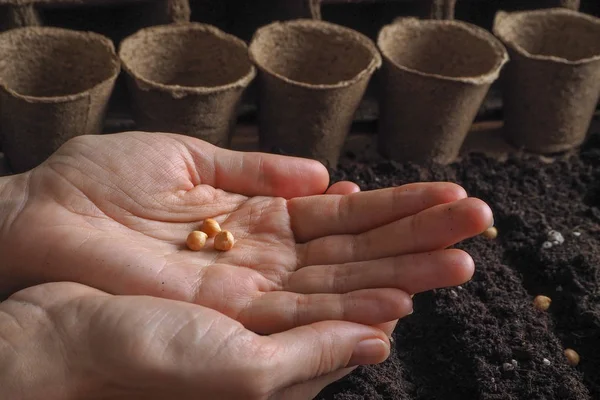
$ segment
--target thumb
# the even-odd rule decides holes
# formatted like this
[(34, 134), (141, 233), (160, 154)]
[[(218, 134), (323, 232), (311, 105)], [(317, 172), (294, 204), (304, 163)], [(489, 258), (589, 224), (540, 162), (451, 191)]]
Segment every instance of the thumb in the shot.
[(326, 191), (329, 181), (329, 173), (326, 167), (321, 163), (311, 159), (256, 152), (235, 151), (221, 148), (195, 138), (183, 135), (175, 135), (187, 148), (195, 162), (195, 166), (202, 182), (219, 189), (247, 196), (266, 196), (290, 198), (322, 194)]
[(384, 332), (376, 328), (354, 323), (338, 321), (325, 321), (303, 326), (269, 336), (275, 343), (278, 350), (276, 357), (276, 366), (273, 379), (280, 389), (311, 380), (347, 368), (359, 365), (377, 364), (386, 360), (390, 352), (390, 346), (388, 337)]

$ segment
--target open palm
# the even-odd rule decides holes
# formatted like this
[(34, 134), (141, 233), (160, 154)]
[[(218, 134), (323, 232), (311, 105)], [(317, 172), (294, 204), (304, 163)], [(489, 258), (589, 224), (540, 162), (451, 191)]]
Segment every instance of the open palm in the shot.
[[(324, 194), (328, 184), (328, 174), (322, 165), (309, 160), (264, 154), (227, 151), (182, 135), (135, 133), (82, 137), (70, 141), (41, 166), (15, 178), (15, 187), (22, 187), (14, 213), (2, 230), (0, 249), (9, 268), (2, 272), (5, 291), (48, 281), (74, 281), (114, 294), (132, 295), (144, 294), (191, 302), (212, 308), (235, 319), (257, 333), (271, 333), (322, 320), (343, 320), (373, 325), (399, 318), (412, 312), (411, 294), (465, 282), (473, 272), (473, 260), (464, 252), (446, 247), (482, 232), (493, 222), (490, 208), (478, 199), (468, 198), (463, 189), (450, 183), (425, 183), (347, 195)], [(194, 253), (185, 248), (185, 237), (207, 218), (214, 218), (237, 238), (234, 248), (226, 253), (213, 250), (210, 241), (204, 250)]]

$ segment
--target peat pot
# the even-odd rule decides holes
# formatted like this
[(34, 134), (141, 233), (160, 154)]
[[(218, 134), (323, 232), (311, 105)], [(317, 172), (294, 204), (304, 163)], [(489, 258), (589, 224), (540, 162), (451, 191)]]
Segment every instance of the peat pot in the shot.
[(379, 150), (384, 156), (399, 161), (409, 161), (422, 164), (431, 163), (447, 164), (455, 160), (479, 109), (492, 83), (497, 79), (502, 68), (508, 60), (508, 55), (503, 45), (490, 33), (481, 28), (461, 21), (439, 20), (424, 20), (413, 18), (399, 18), (389, 25), (383, 27), (378, 36), (378, 45), (384, 60), (381, 77), (379, 139)]
[(551, 153), (563, 151), (579, 146), (585, 139), (600, 95), (600, 19), (586, 14), (562, 8), (510, 13), (497, 12), (493, 31), (507, 46), (511, 59), (503, 75), (505, 135), (510, 144), (537, 153)]
[(355, 114), (372, 75), (381, 66), (381, 57), (374, 43), (367, 37), (353, 30), (326, 21), (298, 19), (285, 22), (278, 22), (265, 26), (257, 31), (250, 45), (250, 57), (259, 69), (259, 108), (260, 146), (262, 151), (272, 152), (276, 151), (291, 155), (315, 159), (328, 166), (335, 167)]
[(2, 132), (3, 150), (13, 171), (19, 173), (35, 167), (44, 161), (67, 140), (80, 135), (101, 133), (107, 105), (120, 69), (120, 64), (112, 42), (107, 38), (96, 33), (76, 31), (50, 27), (27, 27), (10, 30), (0, 34), (0, 125)]
[(183, 24), (161, 25), (143, 29), (122, 41), (119, 52), (123, 67), (127, 74), (136, 124), (140, 130), (177, 133), (195, 137), (222, 147), (229, 146), (236, 121), (240, 101), (245, 90), (255, 77), (256, 69), (249, 60), (247, 45), (241, 40), (210, 25), (197, 23), (181, 23)]

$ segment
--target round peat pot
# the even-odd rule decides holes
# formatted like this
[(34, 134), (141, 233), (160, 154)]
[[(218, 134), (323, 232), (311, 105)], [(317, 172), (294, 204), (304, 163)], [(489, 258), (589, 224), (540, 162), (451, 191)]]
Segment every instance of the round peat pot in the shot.
[(119, 55), (128, 77), (128, 85), (132, 98), (135, 122), (140, 130), (170, 132), (192, 136), (222, 147), (228, 147), (235, 126), (238, 108), (243, 92), (255, 77), (257, 71), (249, 60), (247, 46), (243, 41), (212, 26), (198, 23), (181, 23), (183, 24), (161, 25), (143, 29), (125, 39), (120, 46)]
[(550, 153), (564, 151), (578, 146), (585, 140), (600, 94), (600, 19), (575, 11), (559, 8), (514, 13), (498, 12), (495, 18), (493, 31), (507, 46), (511, 59), (503, 75), (504, 99), (505, 137), (515, 146), (538, 153)]
[(319, 20), (298, 19), (290, 21), (273, 23), (258, 30), (252, 40), (250, 47), (250, 57), (259, 68), (259, 107), (260, 145), (262, 152), (282, 151), (287, 154), (315, 159), (328, 166), (335, 167), (355, 114), (371, 77), (381, 63), (381, 57), (374, 43), (367, 37), (351, 29)]
[(455, 160), (477, 113), (492, 83), (497, 79), (502, 68), (508, 60), (507, 52), (500, 42), (490, 33), (466, 22), (442, 20), (423, 20), (412, 18), (399, 18), (390, 25), (383, 27), (378, 36), (378, 44), (384, 59), (381, 78), (379, 137), (379, 151), (386, 157), (400, 161), (409, 161), (423, 164), (432, 163), (447, 164)]
[(106, 109), (116, 79), (120, 71), (120, 64), (113, 45), (109, 39), (99, 34), (47, 27), (27, 27), (10, 30), (0, 34), (0, 124), (3, 134), (3, 149), (14, 172), (22, 172), (38, 166), (65, 142), (75, 136), (101, 133)]

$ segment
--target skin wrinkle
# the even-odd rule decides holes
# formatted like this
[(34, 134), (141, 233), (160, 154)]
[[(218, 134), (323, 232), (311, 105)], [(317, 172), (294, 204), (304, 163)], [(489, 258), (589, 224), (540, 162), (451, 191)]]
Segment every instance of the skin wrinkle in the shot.
[[(126, 188), (133, 187), (131, 186), (138, 188), (144, 195), (153, 200), (156, 205), (153, 209), (160, 209), (164, 199), (156, 199), (156, 193), (150, 190), (156, 182), (149, 182), (147, 187), (141, 186), (137, 182), (132, 185), (133, 181), (125, 180), (125, 182), (122, 177), (119, 179), (119, 183), (118, 187), (124, 192)], [(167, 176), (171, 176), (172, 180), (179, 181), (177, 174), (170, 173), (173, 170), (180, 170), (182, 166), (177, 166), (171, 161), (172, 166), (172, 170), (165, 168), (163, 164), (156, 165), (154, 158), (147, 155), (142, 152), (139, 156), (146, 160), (148, 160), (150, 165), (152, 165), (153, 169), (156, 169), (157, 167), (165, 172)], [(190, 187), (193, 187), (190, 181)], [(183, 187), (182, 189), (187, 189), (187, 187)], [(172, 193), (164, 193), (169, 195)], [(147, 174), (151, 176), (153, 174)], [(125, 183), (123, 186), (123, 180)]]
[(311, 245), (314, 244), (314, 241), (310, 241), (305, 243), (296, 244), (295, 249), (296, 247), (296, 258), (297, 270), (303, 268), (307, 263), (308, 256), (311, 252)]
[[(417, 260), (416, 254), (408, 254), (410, 255), (398, 256), (393, 257), (395, 266), (392, 270), (392, 274), (391, 281), (395, 283), (402, 281), (401, 276), (402, 278), (402, 271), (398, 266), (400, 257), (404, 258), (408, 258), (408, 262), (405, 264), (410, 266), (414, 266), (418, 265)], [(411, 293), (407, 291), (405, 287), (400, 287), (396, 286), (396, 288), (410, 295)], [(408, 267), (403, 267), (406, 268)]]
[[(218, 346), (211, 347), (213, 351), (209, 354), (205, 353), (204, 352), (203, 357), (206, 363), (209, 364), (214, 361), (218, 358), (220, 354), (224, 353), (228, 353), (227, 349), (228, 350), (233, 342), (238, 338), (240, 334), (243, 334), (245, 330), (243, 327), (237, 326), (235, 330), (230, 330), (226, 336), (220, 336), (222, 339)], [(207, 328), (200, 334), (203, 336), (210, 336), (212, 335), (211, 331), (218, 325), (222, 323), (223, 317), (219, 316), (211, 321)]]
[[(56, 169), (56, 165), (60, 163), (53, 163), (48, 166), (59, 178), (69, 184), (72, 189), (79, 193), (98, 208), (108, 217), (117, 222), (120, 221), (115, 216), (127, 217), (129, 215), (134, 215), (126, 208), (120, 206), (109, 200), (107, 202), (119, 210), (113, 213), (100, 209), (96, 203), (91, 199), (72, 181), (68, 177), (61, 173)], [(117, 190), (113, 187), (103, 183), (95, 178), (94, 182), (98, 185), (107, 188), (106, 198), (110, 198), (112, 193), (118, 192), (128, 198), (134, 204), (136, 204), (142, 208), (144, 207), (134, 199), (133, 199), (130, 194)], [(54, 199), (59, 204), (63, 204), (58, 199)], [(65, 163), (64, 166), (70, 167), (70, 165)]]
[[(284, 290), (284, 286), (283, 282), (289, 277), (293, 276), (294, 273), (288, 273), (288, 271), (282, 271), (281, 268), (277, 268), (280, 264), (265, 264), (266, 272), (260, 272), (260, 275), (265, 278), (270, 285), (269, 287), (264, 287), (270, 291), (277, 291)], [(260, 288), (261, 284), (256, 286)]]
[[(187, 153), (191, 158), (192, 165), (190, 166), (192, 173), (192, 182), (196, 186), (202, 184), (208, 184), (215, 181), (215, 175), (217, 170), (216, 155), (218, 155), (218, 148), (205, 142), (205, 146), (210, 149), (210, 152), (205, 151), (204, 149), (191, 146), (179, 138), (175, 138), (175, 140), (185, 148)], [(206, 166), (202, 171), (198, 170), (198, 166)], [(209, 177), (210, 175), (211, 179), (206, 178), (203, 182), (202, 177)], [(219, 186), (213, 184), (214, 188)]]
[[(350, 201), (349, 196), (344, 196), (340, 195), (337, 199), (337, 219), (339, 220), (334, 223), (343, 225), (342, 231), (350, 233), (359, 233), (350, 230), (350, 222), (348, 218), (343, 218), (346, 216), (356, 215), (353, 206), (354, 202)], [(363, 210), (358, 210), (359, 213)]]
[[(4, 178), (0, 177), (0, 194), (1, 198), (10, 199), (10, 212), (1, 212), (5, 217), (0, 220), (0, 232), (9, 232), (14, 223), (20, 216), (22, 212), (26, 207), (29, 202), (29, 189), (31, 185), (31, 172), (13, 177), (8, 177)], [(18, 191), (19, 198), (12, 197), (13, 191)], [(1, 206), (6, 204), (5, 200), (0, 203), (0, 211), (3, 211)], [(19, 183), (24, 182), (22, 189), (19, 190)]]
[[(63, 324), (54, 323), (55, 328), (59, 333), (58, 337), (62, 345), (61, 348), (63, 355), (62, 359), (65, 366), (65, 368), (62, 374), (62, 381), (66, 382), (73, 381), (73, 376), (74, 376), (81, 372), (80, 365), (76, 365), (70, 360), (76, 360), (78, 357), (70, 357), (72, 344), (78, 342), (75, 339), (78, 335), (70, 335), (69, 332), (72, 332), (73, 326), (81, 326), (80, 321), (76, 321), (70, 326), (63, 326)], [(71, 300), (65, 305), (61, 305), (61, 307), (50, 307), (48, 314), (53, 317), (53, 321), (59, 320), (56, 314), (60, 314), (62, 308), (75, 303), (75, 308), (81, 308), (81, 304), (83, 297), (82, 295)]]
[[(188, 319), (168, 336), (163, 337), (156, 335), (157, 328), (165, 322), (169, 316), (165, 312), (157, 310), (148, 320), (152, 322), (151, 331), (149, 335), (153, 339), (150, 339), (151, 343), (157, 343), (156, 336), (162, 338), (158, 341), (164, 344), (164, 345), (159, 353), (153, 346), (151, 348), (147, 348), (143, 353), (144, 357), (148, 359), (162, 359), (173, 358), (166, 356), (172, 352), (170, 346), (172, 342), (176, 341), (181, 332), (191, 325), (195, 323), (195, 319)], [(211, 321), (212, 326), (213, 321)]]
[[(185, 300), (192, 303), (197, 304), (200, 297), (205, 280), (206, 271), (208, 266), (199, 266), (194, 275), (194, 279), (189, 285), (189, 297)], [(166, 268), (166, 264), (161, 270), (161, 274)], [(163, 280), (163, 278), (160, 279)]]
[[(259, 189), (260, 193), (261, 192), (263, 191), (265, 187), (269, 187), (264, 177), (268, 175), (265, 172), (265, 168), (264, 157), (259, 155), (258, 159), (258, 163), (257, 167), (258, 177), (257, 185)], [(243, 164), (242, 166), (242, 170), (245, 170)], [(245, 156), (244, 159), (245, 161)]]
[(292, 326), (300, 326), (304, 325), (302, 320), (302, 316), (306, 311), (306, 304), (308, 297), (298, 294), (294, 294), (295, 299), (293, 308), (290, 314), (292, 317)]
[[(156, 211), (160, 211), (162, 208), (162, 202), (157, 199), (155, 193), (150, 193), (136, 181), (124, 180), (122, 176), (120, 178), (119, 177), (118, 171), (111, 169), (107, 170), (92, 158), (88, 158), (89, 163), (90, 162), (98, 168), (98, 170), (106, 172), (110, 176), (119, 178), (115, 186), (103, 185), (108, 188), (109, 188), (111, 193), (117, 193), (120, 195), (125, 195), (130, 200), (132, 204), (136, 205), (141, 209), (149, 209)], [(142, 204), (132, 197), (124, 188), (133, 187), (138, 189), (138, 190), (145, 195), (139, 197), (153, 199), (152, 204)], [(119, 208), (120, 208), (123, 213), (135, 215), (133, 212), (129, 212), (123, 207), (119, 207), (112, 201), (109, 202)], [(135, 136), (132, 138), (145, 145), (147, 144)], [(151, 161), (145, 154), (141, 154), (144, 158)], [(116, 220), (115, 216), (110, 216), (111, 218)], [(101, 184), (97, 179), (96, 183)], [(96, 173), (91, 175), (96, 176)], [(123, 180), (125, 184), (123, 187)], [(75, 187), (77, 185), (71, 184)]]
[[(183, 161), (183, 165), (177, 165), (172, 160), (168, 160), (172, 168), (161, 167), (163, 171), (166, 171), (168, 175), (172, 175), (177, 178), (178, 173), (171, 173), (171, 171), (178, 171), (185, 169), (187, 173), (187, 180), (191, 183), (192, 187), (188, 189), (185, 188), (181, 189), (185, 192), (191, 190), (202, 183), (199, 175), (195, 166), (198, 163), (194, 161), (193, 155), (185, 143), (173, 137), (169, 137), (170, 141), (174, 144), (174, 148), (179, 152)], [(154, 155), (158, 153), (151, 144), (142, 140), (136, 135), (132, 135), (133, 138), (144, 144), (149, 148), (154, 151)], [(148, 158), (147, 159), (152, 160)]]
[[(58, 339), (58, 348), (63, 361), (67, 359), (68, 350), (68, 346), (65, 340), (60, 333), (63, 333), (60, 327), (52, 317), (51, 313), (40, 305), (34, 302), (23, 299), (20, 301), (23, 307), (33, 308), (37, 321), (42, 320), (43, 322), (41, 325), (46, 327), (48, 332), (59, 332), (59, 335), (51, 334), (52, 338)], [(27, 332), (26, 328), (21, 325), (20, 326), (23, 332)], [(58, 369), (54, 368), (55, 372)], [(52, 360), (55, 360), (54, 356)]]
[(406, 236), (410, 237), (411, 244), (410, 248), (415, 249), (420, 248), (418, 239), (418, 235), (415, 234), (419, 231), (421, 225), (422, 213), (420, 213), (409, 217), (409, 230), (410, 234)]
[(330, 277), (330, 281), (329, 288), (331, 286), (333, 293), (341, 294), (346, 292), (343, 289), (347, 284), (349, 278), (349, 274), (350, 270), (347, 268), (339, 267), (334, 269), (334, 273), (329, 275)]
[[(224, 169), (230, 168), (230, 166), (226, 165), (224, 167), (220, 167), (219, 162), (218, 160), (217, 162), (217, 157), (212, 157), (212, 179), (207, 182), (207, 184), (211, 184), (214, 187), (222, 187), (221, 182), (222, 180), (220, 175), (220, 171)], [(231, 158), (227, 158), (228, 162), (231, 163), (233, 159)]]

